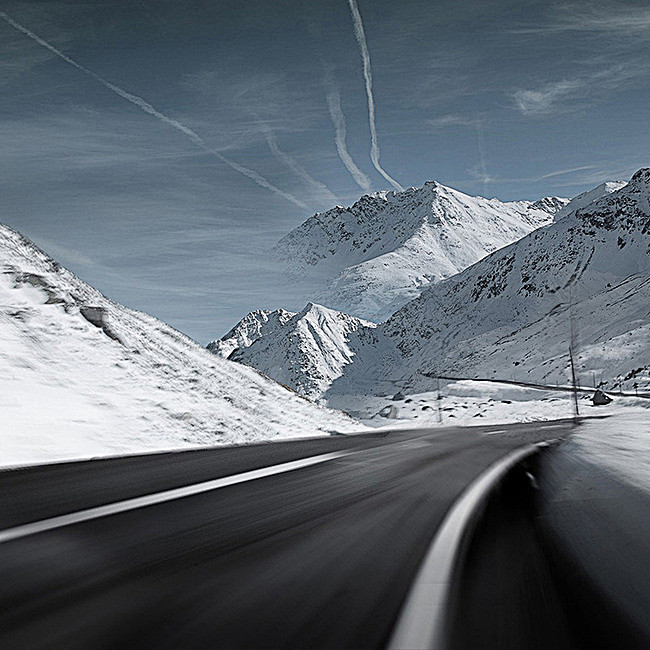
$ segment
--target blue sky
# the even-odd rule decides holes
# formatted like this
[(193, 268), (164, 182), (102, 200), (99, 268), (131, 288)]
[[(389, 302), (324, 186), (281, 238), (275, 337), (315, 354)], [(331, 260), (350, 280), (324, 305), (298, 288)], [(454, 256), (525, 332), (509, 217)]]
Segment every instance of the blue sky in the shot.
[[(649, 162), (650, 3), (644, 2), (421, 1), (357, 0), (369, 57), (379, 160), (372, 161), (368, 97), (359, 37), (348, 0), (282, 0), (70, 2), (21, 2), (2, 4), (8, 18), (0, 21), (0, 219), (27, 235), (84, 279), (117, 301), (154, 314), (202, 342), (222, 334), (251, 308), (301, 308), (308, 297), (269, 267), (263, 251), (315, 211), (353, 202), (365, 191), (415, 185), (432, 178), (463, 191), (509, 200), (554, 194), (572, 196), (605, 180), (625, 178)], [(16, 23), (45, 41), (51, 49), (18, 29)]]

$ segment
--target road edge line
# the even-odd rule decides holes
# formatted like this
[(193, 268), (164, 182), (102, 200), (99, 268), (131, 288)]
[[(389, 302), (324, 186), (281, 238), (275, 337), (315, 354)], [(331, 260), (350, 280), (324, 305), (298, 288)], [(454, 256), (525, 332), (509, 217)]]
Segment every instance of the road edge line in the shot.
[(516, 449), (491, 465), (471, 483), (451, 506), (427, 551), (400, 611), (389, 642), (387, 646), (388, 650), (442, 650), (447, 646), (446, 629), (451, 588), (454, 571), (458, 564), (461, 547), (480, 507), (492, 491), (512, 468), (526, 458), (540, 451), (543, 443)]
[(140, 496), (53, 517), (5, 529), (0, 531), (0, 544), (36, 534), (112, 515), (162, 503), (246, 482), (308, 467), (351, 455), (355, 451), (336, 451), (260, 468), (241, 473)]

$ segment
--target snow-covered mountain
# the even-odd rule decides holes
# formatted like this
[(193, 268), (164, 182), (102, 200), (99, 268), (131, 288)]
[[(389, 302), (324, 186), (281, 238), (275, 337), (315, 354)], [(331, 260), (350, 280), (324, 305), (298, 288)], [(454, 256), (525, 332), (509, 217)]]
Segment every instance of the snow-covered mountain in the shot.
[(211, 341), (207, 346), (208, 351), (227, 359), (235, 350), (248, 347), (257, 340), (284, 325), (294, 316), (296, 312), (290, 312), (283, 309), (275, 310), (256, 310), (249, 313), (226, 334), (222, 338)]
[(488, 256), (454, 277), (432, 286), (375, 330), (377, 344), (358, 349), (355, 359), (329, 392), (330, 405), (345, 406), (354, 392), (363, 392), (375, 378), (399, 386), (426, 387), (429, 375), (511, 379), (544, 383), (568, 382), (571, 320), (576, 334), (578, 373), (582, 384), (604, 381), (609, 389), (622, 383), (626, 389), (650, 384), (650, 169), (642, 169), (624, 186), (511, 245)]
[(359, 427), (343, 415), (315, 406), (250, 368), (221, 359), (182, 334), (149, 315), (125, 308), (111, 301), (72, 274), (15, 231), (0, 224), (0, 411), (0, 460), (1, 464), (40, 461), (142, 450), (243, 442), (286, 436), (301, 436)]
[(274, 254), (293, 277), (312, 277), (315, 281), (317, 301), (329, 307), (377, 322), (385, 319), (397, 309), (419, 295), (424, 287), (453, 275), (494, 251), (551, 222), (554, 214), (568, 203), (567, 199), (548, 197), (535, 202), (527, 201), (509, 202), (470, 196), (432, 181), (419, 188), (411, 188), (401, 192), (385, 191), (363, 196), (349, 208), (338, 207), (313, 216), (276, 243)]
[[(254, 342), (240, 346), (230, 354), (230, 359), (254, 367), (280, 383), (290, 387), (306, 397), (315, 397), (321, 394), (354, 358), (352, 346), (357, 347), (374, 342), (373, 334), (374, 324), (310, 302), (301, 312), (285, 320), (286, 311), (271, 312), (272, 318), (264, 322), (265, 330)], [(270, 315), (260, 316), (260, 312), (253, 312), (247, 316), (225, 337), (224, 345), (231, 344), (241, 331), (246, 331), (251, 322)], [(219, 350), (219, 342), (213, 342), (212, 349)]]
[(582, 208), (599, 199), (607, 195), (624, 187), (627, 183), (626, 181), (607, 181), (590, 190), (580, 194), (575, 197), (559, 210), (555, 213), (555, 219), (558, 220), (575, 211)]

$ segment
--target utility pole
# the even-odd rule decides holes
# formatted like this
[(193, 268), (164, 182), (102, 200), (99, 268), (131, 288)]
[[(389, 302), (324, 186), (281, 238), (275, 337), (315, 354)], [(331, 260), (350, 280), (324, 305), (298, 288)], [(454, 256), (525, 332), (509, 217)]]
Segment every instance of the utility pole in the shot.
[(578, 335), (573, 310), (573, 298), (571, 295), (570, 314), (570, 336), (569, 353), (571, 372), (572, 387), (574, 402), (574, 418), (577, 420), (579, 416), (579, 406), (578, 399), (577, 380), (574, 355), (575, 357)]
[(574, 402), (574, 417), (577, 419), (579, 416), (579, 410), (578, 395), (576, 377), (574, 359), (574, 354), (573, 345), (570, 345), (569, 352), (571, 371), (572, 386)]

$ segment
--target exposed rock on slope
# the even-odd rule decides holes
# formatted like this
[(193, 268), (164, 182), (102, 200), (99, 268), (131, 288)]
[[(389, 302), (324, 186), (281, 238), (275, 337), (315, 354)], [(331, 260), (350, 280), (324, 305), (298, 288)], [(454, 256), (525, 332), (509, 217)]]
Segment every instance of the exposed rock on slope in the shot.
[(363, 197), (349, 208), (337, 207), (327, 212), (316, 214), (286, 236), (275, 246), (274, 253), (292, 276), (313, 276), (320, 289), (315, 299), (329, 307), (375, 321), (383, 320), (408, 301), (418, 296), (425, 286), (453, 275), (492, 252), (551, 222), (555, 212), (569, 201), (552, 196), (535, 202), (525, 201), (505, 203), (498, 200), (472, 197), (432, 181), (419, 188), (411, 188), (401, 192), (380, 192)]
[(218, 358), (181, 333), (146, 314), (130, 310), (111, 301), (58, 264), (17, 232), (0, 224), (0, 408), (3, 417), (0, 438), (0, 463), (30, 462), (162, 448), (244, 442), (286, 436), (300, 436), (358, 427), (355, 422), (340, 414), (317, 407), (249, 368)]
[(568, 381), (568, 347), (571, 313), (578, 330), (578, 368), (582, 384), (603, 380), (608, 388), (623, 381), (628, 389), (635, 380), (641, 385), (650, 383), (650, 169), (641, 169), (627, 185), (570, 214), (560, 220), (491, 255), (452, 278), (430, 287), (376, 330), (377, 346), (360, 350), (354, 362), (332, 388), (331, 395), (355, 392), (369, 377), (398, 378), (413, 385), (427, 385), (425, 374), (512, 379), (543, 382)]
[(222, 338), (211, 341), (207, 346), (208, 350), (224, 358), (228, 358), (235, 350), (248, 347), (257, 340), (282, 326), (295, 315), (295, 312), (290, 312), (283, 309), (275, 310), (256, 310), (249, 313)]
[(558, 220), (577, 210), (585, 207), (595, 201), (607, 195), (624, 187), (627, 183), (626, 181), (609, 181), (603, 183), (592, 189), (582, 193), (573, 198), (569, 203), (556, 212), (555, 219)]

